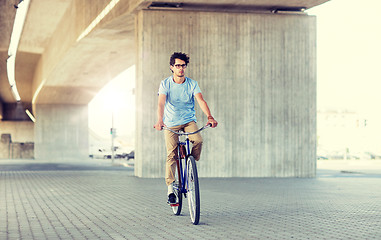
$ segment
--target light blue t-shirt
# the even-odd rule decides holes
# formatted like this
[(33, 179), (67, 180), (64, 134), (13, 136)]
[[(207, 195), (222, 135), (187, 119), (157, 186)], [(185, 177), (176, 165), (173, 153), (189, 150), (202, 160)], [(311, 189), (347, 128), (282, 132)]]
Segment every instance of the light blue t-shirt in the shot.
[(201, 93), (201, 91), (196, 81), (186, 77), (184, 82), (182, 84), (178, 84), (173, 81), (173, 76), (170, 76), (162, 81), (159, 88), (159, 94), (166, 94), (166, 102), (165, 104), (163, 122), (167, 127), (171, 127), (180, 125), (188, 123), (192, 121), (196, 121), (195, 111), (194, 106), (195, 106), (194, 97), (196, 94)]

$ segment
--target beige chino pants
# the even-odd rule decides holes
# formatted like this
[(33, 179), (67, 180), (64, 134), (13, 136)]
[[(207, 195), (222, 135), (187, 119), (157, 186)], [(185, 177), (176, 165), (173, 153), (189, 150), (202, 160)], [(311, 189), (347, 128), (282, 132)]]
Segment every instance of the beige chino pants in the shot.
[[(169, 131), (164, 131), (166, 146), (167, 152), (166, 167), (165, 180), (167, 185), (169, 185), (175, 181), (176, 161), (178, 153), (177, 151), (178, 135)], [(200, 158), (203, 140), (200, 133), (196, 133), (198, 134), (189, 135), (189, 139), (192, 144), (191, 154), (197, 162)], [(186, 124), (173, 127), (169, 128), (175, 131), (183, 130), (186, 132), (193, 132), (198, 130), (197, 124), (193, 121)]]

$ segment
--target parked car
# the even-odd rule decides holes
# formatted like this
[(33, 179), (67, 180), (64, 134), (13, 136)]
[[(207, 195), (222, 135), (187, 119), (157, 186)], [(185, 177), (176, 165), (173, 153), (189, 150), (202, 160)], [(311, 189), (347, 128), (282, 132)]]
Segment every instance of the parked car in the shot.
[(132, 159), (134, 159), (134, 151), (132, 151), (128, 154), (127, 159), (127, 160)]
[(317, 156), (317, 159), (320, 160), (327, 160), (328, 158), (324, 156)]
[[(132, 151), (129, 153), (125, 152), (127, 151), (123, 149), (118, 147), (115, 147), (114, 150), (114, 158), (117, 159), (125, 159), (129, 160), (130, 159), (134, 159), (134, 151)], [(102, 149), (98, 149), (98, 150), (96, 153), (92, 154), (89, 155), (90, 158), (107, 159), (111, 159), (112, 158), (112, 154), (111, 150)]]
[(381, 157), (381, 156), (378, 155), (371, 152), (365, 152), (362, 154), (362, 158), (365, 159), (369, 160), (376, 159), (380, 159)]
[(111, 151), (107, 151), (104, 149), (98, 149), (98, 151), (94, 153), (89, 155), (90, 158), (103, 159), (111, 158)]

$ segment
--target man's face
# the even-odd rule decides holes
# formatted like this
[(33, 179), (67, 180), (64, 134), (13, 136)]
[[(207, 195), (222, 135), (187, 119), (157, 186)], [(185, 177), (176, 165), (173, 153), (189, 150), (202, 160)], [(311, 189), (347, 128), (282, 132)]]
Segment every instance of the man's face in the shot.
[(170, 67), (174, 74), (179, 77), (184, 77), (186, 68), (187, 67), (185, 63), (185, 61), (176, 58), (175, 61), (174, 65)]

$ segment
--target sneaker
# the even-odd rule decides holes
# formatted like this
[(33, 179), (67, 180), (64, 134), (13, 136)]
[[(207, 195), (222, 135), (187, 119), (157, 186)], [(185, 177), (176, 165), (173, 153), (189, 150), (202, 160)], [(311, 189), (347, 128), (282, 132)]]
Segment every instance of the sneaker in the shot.
[(168, 204), (176, 204), (176, 195), (173, 193), (172, 193), (168, 195)]

